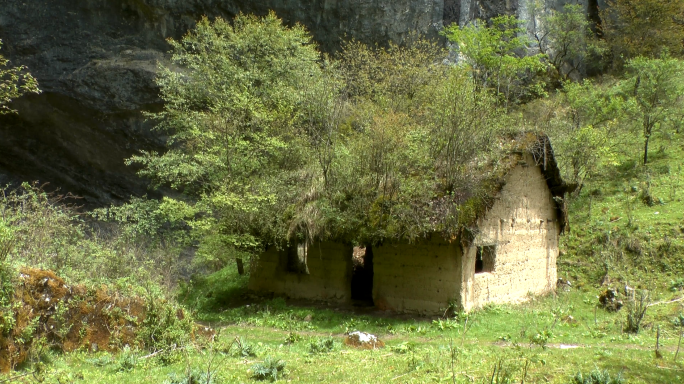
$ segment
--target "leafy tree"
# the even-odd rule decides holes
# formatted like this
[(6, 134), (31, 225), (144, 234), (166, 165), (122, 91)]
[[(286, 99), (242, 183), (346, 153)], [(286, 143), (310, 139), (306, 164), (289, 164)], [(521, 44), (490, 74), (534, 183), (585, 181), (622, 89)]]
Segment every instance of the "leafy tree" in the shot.
[(545, 55), (559, 76), (566, 79), (574, 73), (578, 74), (589, 58), (597, 55), (601, 56), (603, 50), (600, 43), (595, 37), (591, 29), (591, 23), (588, 19), (584, 8), (580, 5), (566, 4), (561, 11), (545, 10), (541, 0), (530, 0), (528, 6), (531, 18), (531, 31), (541, 53)]
[(615, 64), (620, 66), (632, 57), (643, 56), (656, 58), (667, 52), (677, 57), (684, 53), (684, 47), (682, 43), (684, 39), (684, 0), (608, 0), (608, 6), (602, 11), (603, 33), (605, 38), (612, 51)]
[(433, 85), (446, 75), (448, 68), (443, 63), (449, 53), (435, 42), (411, 36), (403, 47), (391, 42), (387, 48), (381, 47), (371, 47), (356, 41), (347, 42), (338, 56), (340, 76), (344, 79), (345, 92), (350, 99), (366, 99), (383, 106), (398, 110), (409, 112), (420, 108), (424, 101), (419, 98), (422, 89)]
[(671, 120), (677, 117), (681, 106), (681, 100), (684, 89), (684, 62), (664, 54), (661, 58), (653, 59), (639, 57), (629, 60), (626, 67), (629, 78), (624, 81), (619, 87), (625, 99), (632, 103), (631, 114), (635, 121), (639, 122), (644, 141), (643, 154), (643, 163), (647, 165), (649, 140), (654, 133), (672, 124), (677, 124)]
[[(40, 93), (37, 81), (27, 71), (25, 66), (12, 67), (8, 67), (8, 61), (0, 54), (0, 114), (17, 113), (8, 104), (14, 99), (22, 96), (28, 93), (32, 93), (36, 94)], [(2, 46), (2, 42), (0, 39), (0, 49)]]
[(274, 218), (282, 216), (293, 193), (306, 184), (309, 138), (320, 141), (325, 134), (311, 126), (327, 121), (326, 84), (320, 83), (326, 76), (321, 67), (322, 59), (308, 33), (299, 25), (287, 29), (274, 13), (262, 17), (239, 15), (230, 23), (220, 18), (210, 21), (206, 18), (201, 19), (194, 30), (179, 41), (171, 40), (174, 67), (162, 68), (157, 81), (165, 104), (163, 111), (149, 115), (159, 123), (156, 128), (168, 134), (168, 151), (164, 153), (144, 152), (129, 159), (128, 163), (142, 165), (141, 174), (154, 180), (157, 185), (166, 184), (182, 191), (196, 203), (177, 202), (184, 212), (189, 212), (190, 225), (209, 248), (208, 253), (230, 253), (232, 249), (252, 250), (260, 245), (259, 237), (280, 237), (283, 233), (275, 234)]
[(471, 68), (474, 76), (483, 87), (493, 89), (506, 103), (517, 100), (532, 93), (539, 92), (542, 85), (534, 79), (534, 75), (546, 68), (543, 54), (527, 55), (531, 42), (521, 21), (512, 16), (499, 16), (491, 19), (491, 25), (487, 26), (483, 21), (478, 20), (473, 24), (463, 27), (453, 24), (445, 29), (444, 33), (448, 40), (456, 44), (459, 52), (467, 66)]
[(168, 151), (163, 154), (144, 152), (128, 161), (142, 166), (141, 174), (183, 191), (183, 199), (166, 198), (159, 204), (136, 203), (143, 215), (132, 214), (125, 207), (117, 211), (134, 219), (131, 228), (159, 230), (160, 215), (169, 219), (162, 229), (186, 225), (191, 233), (190, 241), (198, 241), (198, 259), (216, 269), (235, 256), (259, 251), (263, 245), (328, 238), (365, 242), (393, 238), (414, 238), (435, 230), (458, 231), (460, 214), (455, 203), (482, 198), (475, 179), (486, 173), (476, 172), (493, 146), (501, 115), (489, 90), (476, 84), (467, 70), (443, 64), (447, 53), (433, 42), (416, 39), (403, 46), (371, 47), (351, 41), (334, 60), (319, 55), (308, 34), (300, 27), (286, 28), (274, 14), (261, 18), (240, 15), (232, 22), (203, 20), (181, 41), (172, 41), (174, 68), (163, 68), (158, 80), (165, 106), (163, 111), (149, 115), (158, 121), (157, 128), (169, 134)]
[(628, 105), (623, 98), (609, 91), (605, 87), (585, 79), (583, 82), (566, 81), (556, 96), (542, 101), (530, 107), (529, 115), (536, 125), (550, 134), (561, 170), (565, 179), (582, 187), (588, 179), (597, 174), (602, 166), (616, 163), (620, 147), (624, 144), (621, 140), (621, 119)]
[(442, 180), (444, 190), (450, 193), (461, 189), (465, 184), (474, 182), (474, 175), (468, 174), (471, 170), (468, 164), (474, 159), (491, 155), (487, 151), (497, 136), (501, 120), (496, 116), (505, 114), (495, 107), (495, 101), (489, 93), (478, 89), (465, 71), (455, 69), (450, 72), (433, 94), (434, 101), (427, 105), (429, 120), (428, 120), (431, 153), (435, 161), (434, 167), (438, 177)]

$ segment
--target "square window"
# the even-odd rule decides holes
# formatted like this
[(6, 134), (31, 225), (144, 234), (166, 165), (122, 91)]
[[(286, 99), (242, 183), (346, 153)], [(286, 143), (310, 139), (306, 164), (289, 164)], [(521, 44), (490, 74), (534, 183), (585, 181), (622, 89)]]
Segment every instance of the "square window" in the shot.
[(475, 273), (479, 273), (492, 272), (494, 271), (496, 255), (496, 245), (489, 245), (487, 246), (478, 246), (477, 249), (475, 267)]

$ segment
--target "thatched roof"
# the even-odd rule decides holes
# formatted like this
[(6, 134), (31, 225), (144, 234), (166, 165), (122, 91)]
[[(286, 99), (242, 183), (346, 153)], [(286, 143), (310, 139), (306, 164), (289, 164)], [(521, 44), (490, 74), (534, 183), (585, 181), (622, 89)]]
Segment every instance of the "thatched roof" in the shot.
[[(486, 164), (474, 165), (473, 172), (482, 172), (480, 177), (473, 177), (470, 183), (465, 183), (461, 188), (442, 194), (438, 192), (431, 199), (410, 201), (409, 213), (405, 210), (395, 215), (387, 214), (383, 219), (392, 220), (391, 224), (374, 222), (371, 215), (376, 214), (372, 209), (378, 210), (386, 202), (379, 198), (371, 202), (371, 206), (356, 210), (349, 215), (348, 207), (332, 207), (340, 210), (335, 213), (343, 219), (321, 225), (325, 232), (307, 222), (301, 222), (292, 233), (300, 232), (299, 239), (305, 238), (309, 241), (319, 239), (366, 244), (389, 241), (414, 240), (439, 234), (449, 241), (460, 239), (467, 242), (477, 230), (476, 223), (493, 205), (496, 198), (505, 184), (507, 175), (522, 161), (526, 154), (530, 154), (544, 176), (555, 203), (561, 233), (569, 229), (565, 194), (574, 190), (575, 186), (566, 184), (562, 179), (550, 140), (546, 134), (534, 132), (523, 132), (502, 139), (499, 151), (488, 160)], [(301, 236), (306, 229), (312, 236)]]

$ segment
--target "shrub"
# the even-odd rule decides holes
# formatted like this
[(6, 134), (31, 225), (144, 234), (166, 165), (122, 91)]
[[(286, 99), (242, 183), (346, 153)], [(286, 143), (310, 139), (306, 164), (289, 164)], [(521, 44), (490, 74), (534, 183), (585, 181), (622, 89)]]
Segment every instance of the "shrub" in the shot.
[[(132, 220), (109, 223), (86, 220), (76, 204), (78, 200), (73, 196), (47, 192), (36, 184), (23, 183), (20, 188), (0, 187), (0, 258), (12, 264), (52, 270), (65, 279), (82, 283), (109, 284), (123, 278), (137, 286), (149, 285), (151, 281), (156, 284), (171, 288), (177, 279), (180, 264), (178, 254), (180, 250), (171, 239), (155, 239), (156, 233), (140, 233), (139, 228), (144, 225)], [(95, 219), (105, 217), (99, 214)], [(160, 272), (152, 274), (151, 270)]]
[(257, 380), (266, 380), (275, 381), (279, 378), (285, 375), (285, 370), (286, 362), (281, 359), (267, 357), (263, 363), (257, 363), (252, 366), (252, 377)]
[(149, 293), (146, 302), (146, 314), (138, 331), (137, 338), (146, 349), (153, 350), (159, 350), (175, 346), (181, 346), (188, 343), (193, 330), (193, 321), (191, 316), (180, 306), (163, 298), (159, 293)]

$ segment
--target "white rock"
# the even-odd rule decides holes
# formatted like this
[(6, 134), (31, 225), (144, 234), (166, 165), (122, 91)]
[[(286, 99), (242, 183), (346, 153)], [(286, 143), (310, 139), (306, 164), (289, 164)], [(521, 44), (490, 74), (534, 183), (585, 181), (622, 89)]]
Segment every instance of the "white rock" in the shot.
[(362, 343), (366, 343), (377, 342), (377, 337), (371, 334), (363, 332), (357, 331), (356, 331), (349, 334), (350, 337), (358, 337), (358, 341)]

